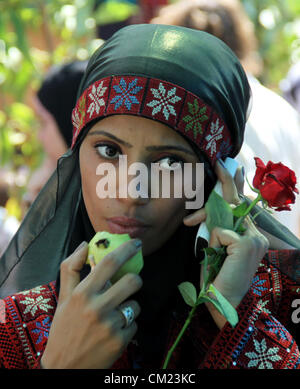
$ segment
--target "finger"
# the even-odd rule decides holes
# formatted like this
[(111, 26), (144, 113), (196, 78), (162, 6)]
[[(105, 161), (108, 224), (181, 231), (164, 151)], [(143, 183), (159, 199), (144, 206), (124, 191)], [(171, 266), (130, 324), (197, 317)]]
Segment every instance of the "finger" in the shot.
[(134, 321), (130, 326), (123, 329), (120, 332), (123, 339), (123, 342), (125, 347), (123, 348), (126, 348), (136, 333), (138, 328), (136, 322)]
[(107, 291), (112, 285), (111, 281), (108, 280), (104, 285), (104, 286), (99, 292), (99, 293), (103, 293)]
[(206, 213), (204, 208), (201, 209), (187, 216), (183, 219), (183, 223), (187, 226), (194, 226), (203, 222), (206, 220)]
[(256, 226), (254, 222), (249, 215), (247, 215), (244, 220), (243, 223), (243, 225), (246, 230), (244, 234), (245, 235), (249, 235), (247, 236), (253, 235), (263, 235)]
[(228, 246), (232, 244), (237, 243), (240, 239), (240, 237), (236, 232), (229, 230), (217, 227), (212, 230), (210, 237), (209, 246), (209, 247), (216, 248), (218, 248), (222, 246)]
[(248, 230), (250, 232), (256, 232), (254, 233), (258, 232), (258, 231), (254, 223), (249, 216), (249, 215), (244, 219), (243, 224), (247, 231), (246, 230), (246, 234)]
[(215, 170), (216, 174), (222, 185), (223, 197), (226, 201), (230, 203), (239, 204), (240, 202), (236, 186), (235, 185), (234, 180), (231, 176), (227, 169), (221, 164), (225, 165), (222, 161), (218, 160), (217, 161), (215, 165)]
[(138, 239), (133, 239), (124, 243), (114, 250), (105, 256), (93, 269), (93, 271), (88, 274), (88, 276), (83, 279), (77, 289), (83, 289), (89, 294), (95, 293), (102, 289), (107, 281), (117, 272), (122, 265), (136, 254), (141, 248), (141, 241)]
[(247, 216), (244, 221), (244, 225), (246, 229), (245, 236), (250, 236), (256, 240), (259, 247), (265, 252), (269, 249), (270, 244), (269, 239), (258, 230), (253, 222), (249, 216)]
[(235, 175), (234, 180), (235, 185), (238, 193), (241, 194), (245, 193), (244, 192), (244, 179), (245, 181), (244, 172), (244, 167), (240, 166), (239, 166)]
[(61, 263), (60, 270), (60, 287), (59, 300), (60, 302), (70, 296), (75, 287), (80, 283), (80, 272), (86, 262), (88, 244), (84, 240), (70, 256)]
[(101, 309), (101, 312), (108, 312), (116, 308), (129, 298), (129, 297), (135, 293), (141, 288), (143, 283), (141, 277), (135, 274), (131, 273), (127, 273), (104, 293), (97, 296), (94, 300), (95, 306), (96, 304), (97, 309)]

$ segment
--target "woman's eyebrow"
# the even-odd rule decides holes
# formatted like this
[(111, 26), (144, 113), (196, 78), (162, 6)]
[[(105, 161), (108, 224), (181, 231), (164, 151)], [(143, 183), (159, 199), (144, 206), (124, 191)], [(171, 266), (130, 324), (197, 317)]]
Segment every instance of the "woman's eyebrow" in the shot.
[(129, 148), (130, 148), (134, 147), (129, 143), (113, 135), (112, 134), (105, 131), (104, 131), (97, 130), (87, 134), (89, 135), (87, 136), (98, 135), (104, 135), (124, 145)]
[[(194, 152), (189, 150), (182, 146), (178, 145), (179, 146), (171, 145), (154, 145), (152, 146), (147, 146), (146, 149), (148, 151), (154, 151), (175, 150), (183, 152), (184, 152), (190, 155), (195, 156)], [(104, 135), (130, 148), (134, 147), (129, 143), (119, 138), (112, 134), (102, 130), (96, 130), (87, 134), (89, 135), (87, 136), (98, 135)]]
[(178, 145), (179, 146), (167, 145), (161, 145), (157, 146), (150, 146), (146, 147), (146, 150), (151, 151), (158, 151), (171, 150), (175, 150), (184, 152), (193, 156), (195, 156), (195, 154), (194, 152), (189, 150), (182, 146)]

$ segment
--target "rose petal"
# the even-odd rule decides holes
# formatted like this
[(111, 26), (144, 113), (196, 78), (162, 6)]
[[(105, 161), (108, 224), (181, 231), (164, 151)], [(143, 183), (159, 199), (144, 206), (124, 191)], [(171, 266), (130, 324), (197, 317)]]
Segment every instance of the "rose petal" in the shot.
[(289, 188), (296, 193), (299, 193), (297, 188), (295, 188), (296, 182), (296, 176), (293, 170), (290, 169), (286, 166), (281, 163), (277, 163), (275, 164), (270, 161), (269, 161), (266, 168), (267, 172), (273, 175), (279, 181), (285, 186), (291, 187)]
[(279, 182), (271, 175), (267, 175), (264, 185), (261, 187), (260, 191), (262, 196), (268, 203), (269, 207), (281, 207), (295, 202), (295, 196), (293, 192), (290, 188), (285, 186), (280, 182)]
[(260, 189), (261, 183), (262, 185), (264, 175), (266, 171), (266, 167), (261, 159), (257, 157), (254, 157), (256, 165), (256, 170), (255, 175), (253, 179), (253, 185), (256, 189)]
[(260, 191), (262, 196), (268, 203), (269, 207), (280, 206), (284, 204), (284, 203), (278, 201), (278, 196), (283, 192), (285, 188), (279, 183), (271, 177), (267, 176), (265, 179), (265, 182), (263, 186), (261, 186)]
[(281, 163), (277, 163), (279, 164), (273, 164), (273, 165), (270, 170), (268, 168), (268, 172), (272, 173), (279, 181), (283, 181), (282, 182), (291, 186), (294, 186), (296, 182), (296, 181), (293, 180), (293, 176), (290, 174), (293, 173), (289, 168), (285, 166)]

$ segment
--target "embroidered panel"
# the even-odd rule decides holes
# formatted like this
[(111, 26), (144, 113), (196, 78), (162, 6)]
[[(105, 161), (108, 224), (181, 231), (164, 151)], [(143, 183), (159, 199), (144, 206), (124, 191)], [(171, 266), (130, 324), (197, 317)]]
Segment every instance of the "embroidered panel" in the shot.
[[(266, 369), (299, 369), (299, 360), (300, 354), (296, 343), (290, 333), (278, 319), (273, 316), (276, 311), (281, 312), (278, 305), (282, 300), (282, 294), (285, 288), (277, 268), (273, 267), (265, 258), (260, 265), (247, 294), (237, 309), (240, 321), (233, 330), (227, 322), (208, 354), (203, 364), (205, 368), (219, 368)], [(287, 317), (284, 321), (288, 322)]]
[(174, 84), (157, 79), (135, 76), (124, 75), (104, 78), (96, 82), (87, 88), (79, 99), (72, 113), (73, 131), (72, 149), (80, 132), (85, 125), (94, 119), (115, 114), (131, 114), (153, 119), (168, 125), (186, 136), (199, 146), (212, 164), (219, 158), (228, 156), (232, 147), (229, 130), (219, 114), (203, 101), (195, 95)]
[[(35, 365), (38, 358), (44, 350), (47, 341), (50, 328), (57, 303), (57, 299), (55, 289), (55, 284), (54, 282), (47, 285), (38, 287), (30, 290), (18, 293), (5, 299), (7, 310), (7, 319), (11, 321), (18, 338), (14, 342), (15, 347), (21, 347), (24, 358), (24, 363), (31, 368)], [(15, 351), (12, 355), (18, 355)]]

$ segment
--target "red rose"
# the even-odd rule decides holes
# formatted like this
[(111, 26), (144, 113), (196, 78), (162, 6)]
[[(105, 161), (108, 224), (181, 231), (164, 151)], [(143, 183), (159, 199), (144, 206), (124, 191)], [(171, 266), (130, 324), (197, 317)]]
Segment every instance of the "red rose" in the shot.
[(268, 202), (268, 206), (275, 208), (276, 211), (291, 210), (289, 204), (295, 203), (295, 197), (294, 192), (298, 194), (299, 193), (296, 187), (296, 176), (294, 172), (286, 166), (281, 163), (274, 163), (269, 161), (266, 166), (264, 164), (260, 158), (254, 158), (255, 160), (257, 169), (253, 181), (253, 186), (260, 191), (263, 198)]

